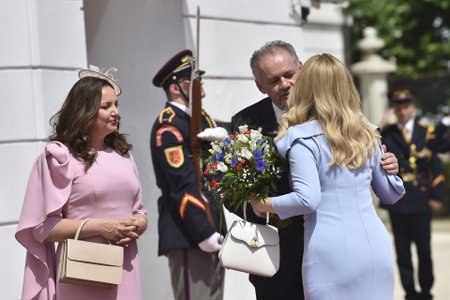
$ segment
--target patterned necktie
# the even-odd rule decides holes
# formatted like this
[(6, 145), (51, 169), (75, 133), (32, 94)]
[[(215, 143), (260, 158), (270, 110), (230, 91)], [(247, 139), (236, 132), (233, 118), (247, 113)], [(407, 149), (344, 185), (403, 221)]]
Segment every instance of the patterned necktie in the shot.
[(403, 127), (402, 130), (401, 130), (405, 141), (408, 143), (412, 142), (411, 141), (411, 137), (406, 127)]

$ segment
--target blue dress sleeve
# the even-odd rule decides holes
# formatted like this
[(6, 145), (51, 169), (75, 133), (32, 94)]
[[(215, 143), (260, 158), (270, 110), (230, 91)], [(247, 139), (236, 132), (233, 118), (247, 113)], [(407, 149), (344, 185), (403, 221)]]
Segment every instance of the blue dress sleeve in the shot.
[(377, 153), (374, 166), (373, 168), (371, 185), (374, 192), (382, 203), (389, 204), (395, 204), (398, 200), (402, 198), (405, 193), (403, 182), (400, 177), (393, 175), (389, 175), (382, 169), (381, 164), (381, 158), (383, 153), (381, 148)]
[(321, 199), (321, 189), (318, 170), (314, 153), (317, 153), (319, 147), (314, 143), (309, 143), (312, 145), (307, 145), (303, 139), (299, 139), (291, 148), (288, 154), (288, 158), (290, 167), (290, 173), (293, 192), (280, 196), (272, 198), (272, 204), (279, 217), (285, 219), (294, 216), (308, 214), (314, 212), (319, 206)]

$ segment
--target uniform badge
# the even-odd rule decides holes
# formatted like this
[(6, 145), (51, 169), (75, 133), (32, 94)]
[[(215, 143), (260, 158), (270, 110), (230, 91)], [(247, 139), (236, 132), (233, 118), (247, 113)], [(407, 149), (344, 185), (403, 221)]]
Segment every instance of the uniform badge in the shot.
[(191, 204), (199, 208), (204, 211), (206, 211), (206, 207), (204, 203), (200, 200), (194, 196), (188, 193), (184, 193), (184, 194), (180, 203), (179, 212), (180, 215), (182, 219), (184, 219), (185, 213), (189, 204)]
[(184, 156), (182, 146), (174, 146), (176, 147), (172, 147), (165, 149), (164, 148), (165, 155), (167, 162), (171, 167), (178, 168), (184, 163)]
[(185, 140), (184, 139), (180, 131), (175, 127), (171, 125), (164, 125), (156, 131), (156, 146), (159, 147), (163, 145), (162, 139), (162, 135), (167, 132), (173, 135), (179, 143), (183, 142)]
[(171, 107), (168, 107), (161, 111), (159, 117), (159, 122), (161, 123), (166, 122), (170, 123), (176, 115), (176, 114)]

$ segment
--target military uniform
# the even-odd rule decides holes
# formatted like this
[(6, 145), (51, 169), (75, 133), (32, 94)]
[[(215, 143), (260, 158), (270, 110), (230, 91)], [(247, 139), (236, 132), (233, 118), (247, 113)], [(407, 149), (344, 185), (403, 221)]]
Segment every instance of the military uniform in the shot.
[[(168, 257), (173, 291), (175, 299), (215, 299), (219, 300), (223, 298), (224, 271), (217, 257), (217, 252), (213, 253), (205, 252), (198, 247), (199, 243), (206, 240), (218, 231), (219, 219), (214, 200), (206, 189), (199, 190), (191, 157), (190, 130), (190, 117), (189, 110), (186, 106), (169, 100), (155, 121), (152, 128), (150, 145), (157, 186), (161, 189), (161, 195), (158, 199), (158, 232), (159, 236), (158, 255), (164, 255)], [(177, 54), (168, 61), (154, 77), (153, 85), (167, 89), (171, 84), (176, 84), (181, 89), (178, 80), (186, 80), (190, 79), (192, 54), (188, 49)], [(216, 127), (215, 123), (206, 112), (202, 111), (201, 129)], [(214, 220), (212, 225), (207, 216), (207, 210), (210, 210)], [(207, 201), (202, 198), (203, 193)], [(187, 102), (187, 96), (183, 94)], [(202, 143), (207, 147), (208, 143)]]
[[(431, 253), (431, 219), (432, 215), (429, 203), (430, 199), (443, 201), (444, 195), (444, 176), (442, 163), (438, 157), (426, 147), (432, 136), (433, 128), (420, 124), (417, 120), (413, 120), (411, 137), (402, 132), (404, 125), (394, 124), (387, 127), (382, 131), (382, 141), (390, 152), (394, 153), (398, 160), (399, 168), (399, 176), (403, 178), (406, 195), (394, 205), (380, 205), (389, 211), (395, 243), (399, 271), (402, 284), (406, 294), (406, 299), (431, 299), (430, 290), (434, 282)], [(411, 255), (411, 245), (414, 241), (417, 249), (419, 266), (418, 271), (418, 276), (421, 292), (417, 292), (415, 288), (413, 267)], [(399, 105), (411, 103), (412, 95), (408, 92), (398, 99), (393, 96), (394, 101), (393, 105)]]
[[(165, 108), (154, 123), (151, 135), (151, 150), (157, 185), (161, 190), (162, 194), (158, 200), (159, 221), (158, 222), (159, 240), (158, 255), (165, 255), (172, 249), (191, 247), (197, 247), (197, 244), (212, 235), (217, 230), (209, 222), (206, 213), (206, 209), (197, 186), (195, 175), (190, 157), (189, 127), (190, 115), (168, 101)], [(203, 112), (202, 128), (214, 128), (214, 121)], [(210, 205), (216, 220), (216, 225), (220, 224), (212, 204)], [(213, 200), (209, 192), (205, 190), (203, 192), (213, 204)]]

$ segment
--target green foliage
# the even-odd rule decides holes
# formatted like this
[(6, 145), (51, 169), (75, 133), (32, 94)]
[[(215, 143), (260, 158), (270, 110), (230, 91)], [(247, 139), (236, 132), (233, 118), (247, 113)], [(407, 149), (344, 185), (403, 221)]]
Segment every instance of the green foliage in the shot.
[(433, 75), (448, 74), (450, 65), (450, 0), (421, 0), (417, 1), (389, 0), (368, 1), (364, 0), (350, 0), (347, 12), (353, 19), (353, 25), (351, 29), (352, 49), (352, 61), (359, 61), (361, 53), (355, 44), (363, 37), (363, 31), (368, 25), (377, 29), (379, 37), (387, 43), (380, 53), (384, 58), (396, 57), (398, 69), (395, 75), (405, 77), (416, 78), (422, 75)]

